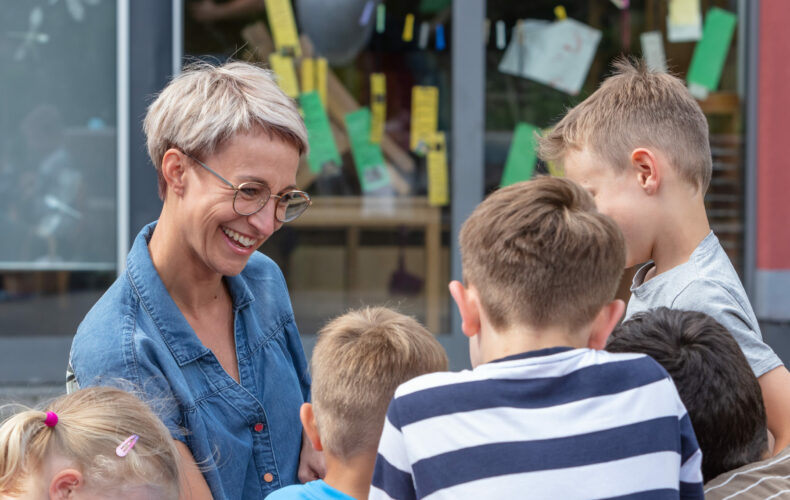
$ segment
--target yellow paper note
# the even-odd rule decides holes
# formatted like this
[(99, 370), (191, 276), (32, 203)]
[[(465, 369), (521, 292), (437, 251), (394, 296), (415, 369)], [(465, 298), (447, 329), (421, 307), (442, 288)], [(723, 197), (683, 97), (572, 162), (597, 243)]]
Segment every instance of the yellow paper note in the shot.
[(322, 57), (315, 60), (315, 88), (318, 92), (322, 102), (325, 107), (327, 106), (327, 78), (328, 64), (327, 59)]
[(299, 89), (292, 57), (283, 56), (278, 54), (272, 53), (269, 59), (271, 67), (278, 77), (278, 83), (283, 92), (290, 97), (295, 98), (299, 96)]
[(303, 58), (301, 64), (301, 89), (302, 93), (306, 93), (315, 90), (315, 64), (313, 58)]
[(414, 22), (414, 14), (407, 14), (404, 25), (403, 33), (402, 35), (403, 41), (409, 42), (413, 40)]
[(265, 5), (269, 22), (270, 29), (272, 30), (276, 49), (280, 54), (295, 57), (301, 57), (301, 50), (295, 23), (291, 0), (265, 0)]
[(380, 143), (383, 134), (386, 118), (386, 77), (384, 73), (373, 73), (370, 75), (371, 97), (371, 125), (370, 140), (374, 143)]
[(427, 156), (428, 196), (430, 205), (439, 206), (443, 206), (448, 204), (449, 200), (448, 173), (445, 136), (444, 132), (435, 132), (428, 138), (430, 142)]
[(690, 25), (698, 23), (701, 15), (700, 0), (670, 0), (669, 5), (669, 18), (671, 23), (675, 25)]
[(430, 135), (437, 131), (438, 117), (438, 88), (433, 86), (413, 86), (412, 91), (411, 121), (410, 150), (422, 153), (429, 144), (428, 140)]

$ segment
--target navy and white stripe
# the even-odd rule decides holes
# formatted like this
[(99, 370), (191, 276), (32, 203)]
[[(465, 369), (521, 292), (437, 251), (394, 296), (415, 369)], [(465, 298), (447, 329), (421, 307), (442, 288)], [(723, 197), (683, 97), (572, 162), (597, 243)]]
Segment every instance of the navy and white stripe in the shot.
[(438, 373), (419, 377), (399, 387), (389, 408), (380, 444), (370, 499), (511, 498), (527, 496), (534, 498), (703, 498), (700, 452), (686, 411), (668, 374), (653, 360), (641, 354), (614, 354), (586, 349), (554, 348), (514, 356), (459, 373)]

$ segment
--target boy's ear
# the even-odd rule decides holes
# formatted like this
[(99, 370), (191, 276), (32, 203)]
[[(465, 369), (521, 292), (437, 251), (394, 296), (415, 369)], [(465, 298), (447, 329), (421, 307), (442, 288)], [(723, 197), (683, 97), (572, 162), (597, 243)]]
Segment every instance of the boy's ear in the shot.
[(317, 426), (315, 421), (315, 417), (311, 403), (303, 403), (300, 409), (300, 417), (305, 433), (316, 451), (322, 451), (322, 446)]
[(458, 307), (459, 312), (462, 320), (462, 330), (465, 335), (471, 338), (479, 333), (481, 324), (479, 300), (476, 293), (473, 292), (471, 288), (465, 288), (461, 282), (455, 280), (450, 282), (449, 287), (450, 293)]
[(179, 150), (172, 148), (167, 150), (163, 156), (161, 171), (163, 176), (167, 183), (168, 187), (174, 191), (179, 196), (183, 194), (185, 186), (185, 175), (187, 167), (187, 157)]
[(619, 299), (615, 299), (604, 306), (599, 312), (593, 321), (590, 336), (588, 342), (588, 347), (592, 349), (601, 350), (605, 348), (607, 340), (613, 330), (621, 318), (625, 310), (625, 303)]
[(74, 469), (64, 469), (56, 474), (51, 481), (49, 491), (49, 498), (57, 500), (63, 500), (73, 498), (80, 487), (84, 486), (83, 476), (80, 472)]
[(636, 173), (638, 182), (640, 186), (648, 195), (654, 195), (658, 190), (662, 177), (661, 166), (657, 159), (656, 155), (648, 149), (642, 148), (636, 148), (631, 155), (631, 164)]

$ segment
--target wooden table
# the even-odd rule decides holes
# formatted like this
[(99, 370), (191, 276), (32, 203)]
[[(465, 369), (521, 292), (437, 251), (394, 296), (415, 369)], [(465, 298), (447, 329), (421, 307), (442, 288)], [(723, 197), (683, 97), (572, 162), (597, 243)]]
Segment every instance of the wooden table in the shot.
[(313, 197), (313, 206), (303, 215), (288, 225), (300, 228), (332, 229), (346, 228), (346, 251), (347, 287), (352, 290), (358, 289), (358, 273), (357, 269), (360, 229), (389, 229), (401, 227), (420, 228), (425, 231), (425, 271), (426, 327), (434, 333), (439, 333), (441, 301), (441, 208), (429, 205), (426, 197), (370, 197), (351, 196), (347, 197)]

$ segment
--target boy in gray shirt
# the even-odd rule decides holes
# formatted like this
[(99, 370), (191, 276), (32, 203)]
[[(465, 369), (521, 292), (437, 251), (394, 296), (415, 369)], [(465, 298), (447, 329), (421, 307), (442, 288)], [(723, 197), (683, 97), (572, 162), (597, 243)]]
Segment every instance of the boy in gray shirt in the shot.
[(642, 61), (621, 60), (615, 63), (615, 72), (590, 96), (567, 113), (551, 132), (538, 140), (542, 159), (561, 163), (567, 177), (578, 182), (592, 193), (600, 211), (612, 217), (618, 224), (626, 239), (626, 267), (649, 262), (636, 273), (626, 317), (644, 310), (663, 306), (705, 312), (728, 328), (739, 344), (759, 381), (766, 409), (767, 426), (776, 438), (774, 450), (781, 451), (790, 441), (790, 374), (770, 347), (763, 342), (756, 318), (736, 273), (709, 225), (704, 204), (704, 195), (711, 180), (712, 164), (706, 118), (682, 81), (672, 75), (650, 71)]

